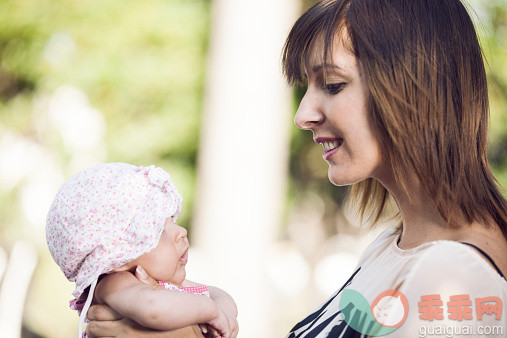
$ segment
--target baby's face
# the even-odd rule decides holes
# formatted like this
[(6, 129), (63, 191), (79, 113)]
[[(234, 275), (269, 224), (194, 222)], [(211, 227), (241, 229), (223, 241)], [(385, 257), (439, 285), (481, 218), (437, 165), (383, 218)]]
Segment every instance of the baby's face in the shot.
[(189, 246), (186, 229), (175, 224), (170, 216), (166, 219), (164, 231), (162, 233), (157, 247), (148, 253), (142, 255), (136, 260), (137, 265), (141, 265), (148, 274), (155, 279), (173, 284), (180, 287), (186, 275), (185, 267), (188, 259), (188, 250)]

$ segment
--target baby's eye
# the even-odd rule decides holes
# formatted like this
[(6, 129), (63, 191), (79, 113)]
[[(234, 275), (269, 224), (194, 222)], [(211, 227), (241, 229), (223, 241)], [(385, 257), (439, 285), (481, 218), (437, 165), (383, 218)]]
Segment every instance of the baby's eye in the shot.
[(345, 84), (346, 83), (337, 83), (335, 84), (326, 84), (325, 87), (325, 91), (332, 95), (336, 94), (342, 90)]

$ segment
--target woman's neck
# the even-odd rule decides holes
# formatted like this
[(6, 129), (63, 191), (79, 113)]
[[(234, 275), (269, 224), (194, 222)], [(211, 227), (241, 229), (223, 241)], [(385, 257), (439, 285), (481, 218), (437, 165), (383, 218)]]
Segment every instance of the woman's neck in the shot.
[(452, 214), (461, 226), (457, 228), (450, 228), (440, 214), (434, 201), (426, 192), (424, 188), (417, 179), (407, 180), (407, 194), (393, 178), (389, 179), (384, 178), (380, 181), (393, 197), (397, 204), (402, 217), (402, 232), (398, 243), (398, 247), (405, 250), (413, 248), (425, 243), (438, 240), (449, 240), (473, 244), (485, 250), (492, 258), (503, 273), (507, 275), (507, 259), (505, 254), (507, 250), (507, 241), (499, 227), (493, 222), (489, 224), (477, 222), (468, 222), (463, 215)]
[(470, 234), (470, 228), (478, 229), (478, 224), (470, 224), (463, 218), (460, 224), (464, 225), (459, 228), (449, 228), (446, 222), (440, 214), (434, 201), (427, 193), (423, 185), (413, 176), (407, 180), (406, 192), (394, 178), (379, 180), (394, 198), (400, 211), (402, 219), (402, 232), (398, 246), (402, 249), (409, 249), (420, 245), (427, 242), (438, 240), (459, 240), (464, 238), (465, 233)]

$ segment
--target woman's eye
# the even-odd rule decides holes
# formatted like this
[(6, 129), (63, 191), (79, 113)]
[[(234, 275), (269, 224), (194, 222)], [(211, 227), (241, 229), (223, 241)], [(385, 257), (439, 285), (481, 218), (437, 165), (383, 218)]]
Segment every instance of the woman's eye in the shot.
[(336, 94), (342, 90), (345, 84), (346, 83), (338, 83), (336, 84), (326, 84), (325, 86), (325, 90), (330, 94)]

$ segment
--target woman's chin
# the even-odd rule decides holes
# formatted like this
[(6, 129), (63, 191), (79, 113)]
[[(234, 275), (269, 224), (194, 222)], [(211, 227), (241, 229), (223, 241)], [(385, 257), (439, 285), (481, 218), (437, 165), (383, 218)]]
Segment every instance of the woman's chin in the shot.
[(372, 177), (373, 169), (369, 170), (369, 168), (362, 168), (355, 166), (347, 167), (343, 167), (334, 165), (330, 165), (328, 171), (328, 178), (331, 183), (336, 186), (349, 186), (360, 182)]
[(346, 186), (351, 185), (360, 181), (362, 180), (356, 177), (352, 177), (342, 172), (334, 172), (330, 166), (328, 173), (328, 178), (331, 183), (336, 186)]

